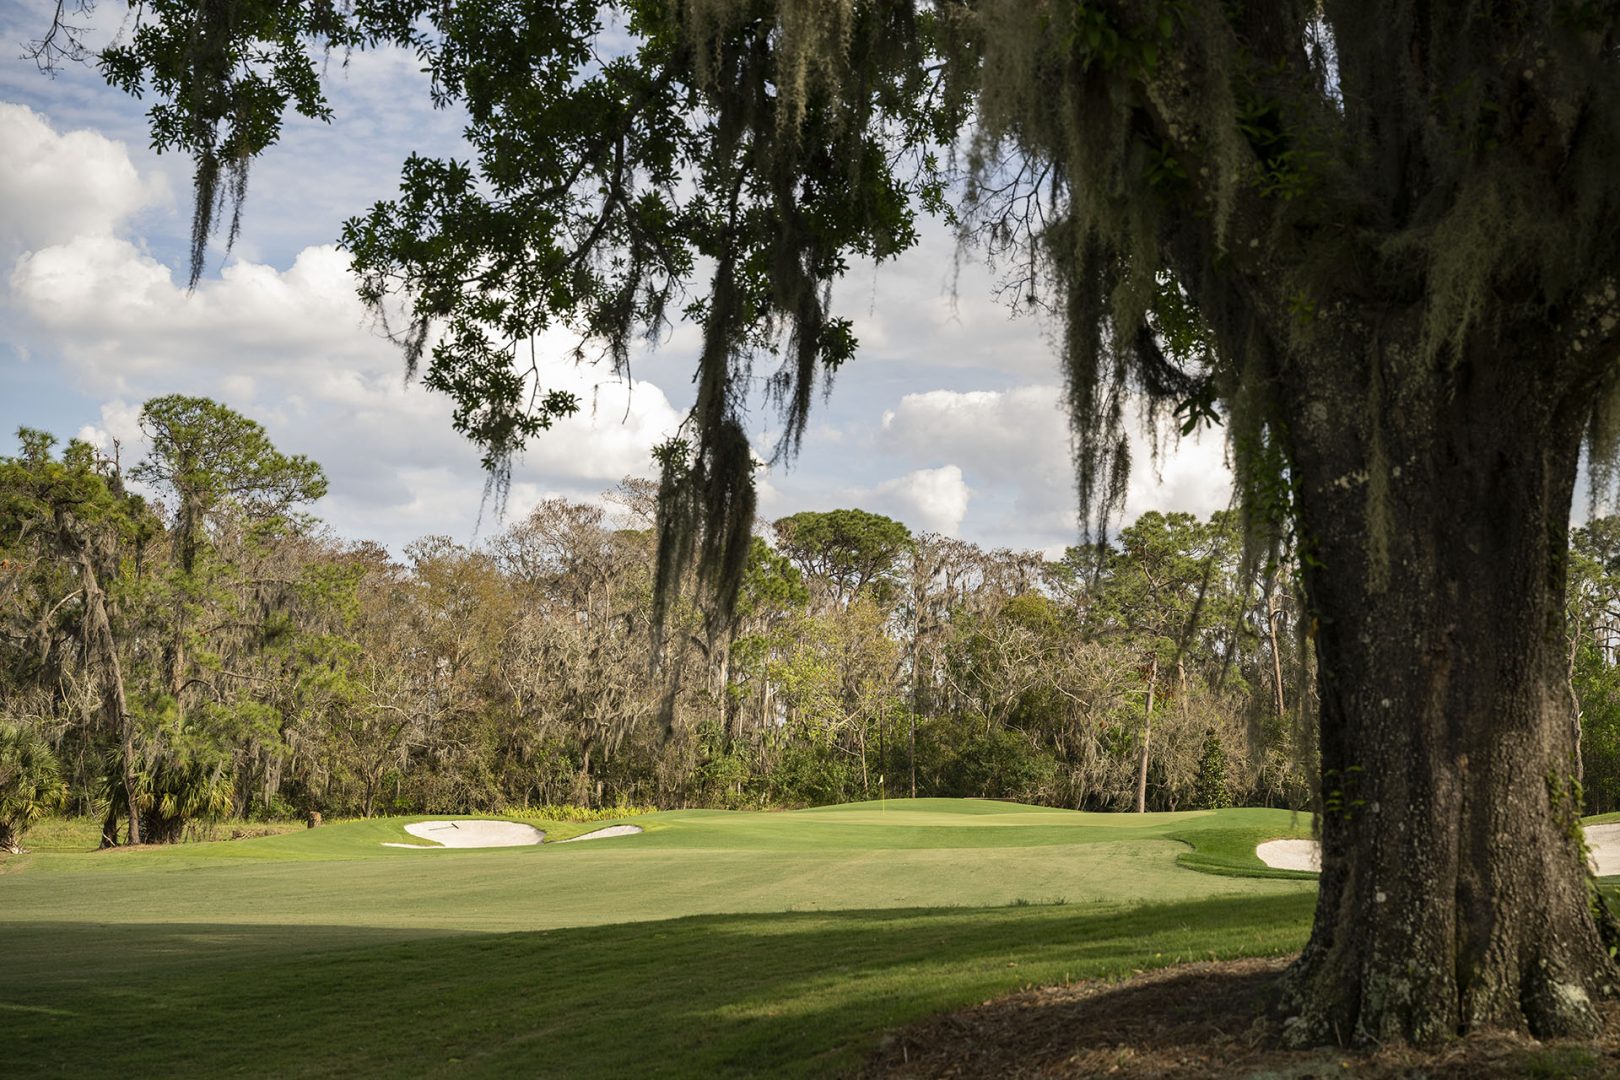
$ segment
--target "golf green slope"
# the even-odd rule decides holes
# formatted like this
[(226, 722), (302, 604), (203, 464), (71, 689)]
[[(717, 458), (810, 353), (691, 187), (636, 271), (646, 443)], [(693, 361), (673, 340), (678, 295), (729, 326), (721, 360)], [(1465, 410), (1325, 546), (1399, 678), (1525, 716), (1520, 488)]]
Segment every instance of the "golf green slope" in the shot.
[[(1195, 957), (1276, 953), (1303, 941), (1312, 899), (1310, 882), (1234, 875), (1264, 872), (1251, 852), (1259, 839), (1306, 834), (1309, 823), (1282, 811), (1242, 810), (1137, 816), (1084, 814), (987, 801), (916, 800), (765, 814), (692, 810), (636, 817), (643, 834), (570, 844), (485, 850), (403, 849), (405, 819), (359, 822), (252, 840), (97, 853), (39, 853), (0, 864), (0, 1020), (7, 1030), (6, 1075), (348, 1075), (370, 1073), (594, 1076), (825, 1075), (852, 1067), (886, 1027), (1026, 984), (1118, 973)], [(555, 840), (600, 826), (536, 822)]]

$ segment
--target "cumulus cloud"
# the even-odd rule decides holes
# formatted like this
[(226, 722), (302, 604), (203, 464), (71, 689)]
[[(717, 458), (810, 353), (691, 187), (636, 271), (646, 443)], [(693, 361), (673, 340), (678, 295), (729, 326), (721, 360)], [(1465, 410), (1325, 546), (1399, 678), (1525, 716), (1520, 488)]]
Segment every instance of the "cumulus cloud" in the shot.
[[(399, 351), (373, 332), (355, 298), (345, 256), (327, 243), (340, 221), (392, 187), (405, 152), (454, 153), (460, 118), (406, 106), (423, 78), (409, 54), (367, 53), (334, 86), (341, 130), (294, 120), (277, 150), (259, 164), (238, 255), (187, 294), (171, 269), (184, 255), (188, 195), (183, 158), (156, 159), (138, 147), (145, 135), (140, 108), (66, 76), (38, 106), (100, 129), (72, 131), (23, 106), (0, 103), (0, 201), (0, 313), (15, 360), (0, 378), (0, 413), (121, 445), (127, 462), (139, 457), (139, 404), (157, 393), (212, 395), (265, 424), (280, 447), (322, 461), (333, 482), (318, 510), (343, 533), (400, 544), (427, 531), (468, 538), (484, 507), (477, 450), (452, 432), (448, 400), (405, 383)], [(881, 267), (858, 265), (834, 291), (837, 311), (854, 319), (862, 350), (816, 415), (798, 468), (759, 476), (763, 513), (859, 505), (984, 544), (1057, 549), (1077, 538), (1069, 441), (1051, 345), (1037, 320), (1013, 317), (994, 295), (994, 275), (980, 265), (959, 265), (949, 229), (925, 224), (919, 249)], [(510, 511), (547, 496), (591, 497), (627, 474), (650, 475), (652, 446), (673, 431), (682, 416), (698, 334), (684, 324), (624, 382), (565, 360), (573, 342), (549, 337), (536, 343), (544, 384), (578, 393), (584, 409), (540, 436), (514, 470)], [(1177, 446), (1161, 461), (1156, 480), (1145, 440), (1139, 440), (1127, 515), (1155, 507), (1209, 511), (1226, 504), (1229, 485), (1218, 434)]]
[(44, 117), (23, 105), (0, 102), (0, 174), (0, 205), (6, 208), (0, 219), (0, 258), (7, 268), (20, 253), (76, 237), (109, 235), (120, 222), (139, 210), (168, 199), (168, 187), (162, 177), (140, 176), (122, 145), (93, 131), (55, 132)]
[[(1058, 386), (1036, 384), (995, 391), (934, 390), (906, 395), (881, 418), (880, 446), (901, 462), (957, 461), (973, 491), (995, 496), (1003, 507), (1006, 541), (1043, 547), (1064, 542), (1076, 532), (1073, 461), (1069, 431)], [(1203, 515), (1228, 505), (1232, 485), (1220, 432), (1207, 432), (1177, 441), (1160, 432), (1161, 454), (1155, 463), (1152, 437), (1140, 430), (1132, 438), (1133, 473), (1127, 495), (1125, 514), (1127, 521), (1148, 510), (1180, 509)]]
[[(332, 493), (319, 509), (343, 530), (398, 543), (419, 531), (461, 533), (478, 518), (484, 487), (476, 450), (452, 432), (449, 401), (405, 382), (400, 352), (373, 330), (356, 296), (346, 257), (330, 245), (305, 247), (286, 269), (237, 259), (188, 295), (169, 268), (118, 233), (140, 201), (141, 180), (121, 145), (86, 132), (56, 134), (34, 114), (12, 109), (0, 115), (28, 133), (31, 157), (70, 174), (74, 160), (111, 181), (84, 181), (80, 198), (36, 199), (26, 241), (32, 246), (14, 263), (7, 300), (21, 324), (49, 346), (78, 387), (101, 401), (99, 422), (88, 432), (101, 440), (120, 439), (129, 458), (139, 454), (138, 403), (159, 393), (180, 392), (212, 396), (264, 423), (279, 446), (322, 461), (332, 480)], [(559, 335), (536, 339), (535, 350), (543, 386), (575, 392), (583, 408), (541, 435), (514, 466), (512, 510), (546, 495), (592, 495), (629, 474), (651, 473), (651, 447), (672, 433), (681, 416), (652, 383), (624, 381), (567, 359), (573, 342)]]
[(1155, 462), (1151, 442), (1145, 433), (1137, 433), (1132, 441), (1134, 469), (1127, 491), (1125, 516), (1128, 521), (1147, 511), (1184, 511), (1203, 517), (1228, 507), (1231, 501), (1233, 478), (1226, 460), (1224, 437), (1221, 432), (1207, 430), (1174, 442), (1162, 431), (1161, 454)]
[(1003, 391), (965, 391), (936, 390), (906, 395), (881, 418), (883, 443), (892, 450), (916, 458), (948, 457), (966, 462), (983, 481), (1004, 485), (1031, 479), (1030, 491), (1051, 487), (1071, 474), (1067, 420), (1059, 407), (1061, 396), (1056, 386), (1026, 385)]
[(949, 464), (937, 467), (917, 469), (867, 485), (803, 483), (798, 477), (773, 476), (772, 469), (762, 469), (756, 476), (760, 520), (769, 521), (804, 510), (824, 511), (840, 508), (858, 508), (890, 516), (916, 531), (936, 532), (952, 536), (960, 535), (974, 495), (959, 466)]
[(968, 510), (971, 493), (960, 468), (953, 464), (931, 469), (919, 469), (878, 485), (872, 492), (877, 506), (911, 526), (915, 530), (936, 532), (952, 536), (957, 535)]

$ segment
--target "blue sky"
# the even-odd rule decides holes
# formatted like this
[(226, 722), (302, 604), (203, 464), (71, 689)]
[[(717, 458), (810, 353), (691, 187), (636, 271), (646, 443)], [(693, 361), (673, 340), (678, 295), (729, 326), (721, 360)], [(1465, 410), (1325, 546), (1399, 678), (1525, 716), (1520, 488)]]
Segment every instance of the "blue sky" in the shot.
[[(483, 481), (476, 449), (451, 432), (448, 402), (405, 382), (398, 354), (366, 324), (335, 242), (342, 221), (395, 190), (399, 164), (408, 153), (454, 154), (460, 143), (460, 117), (431, 109), (415, 59), (400, 52), (358, 55), (331, 68), (332, 125), (293, 119), (280, 145), (253, 167), (241, 238), (230, 254), (216, 248), (195, 294), (182, 289), (189, 214), (189, 162), (149, 151), (142, 105), (108, 88), (92, 69), (69, 67), (52, 80), (16, 55), (48, 23), (50, 4), (25, 0), (0, 11), (0, 33), (11, 43), (0, 68), (0, 315), (0, 431), (22, 424), (122, 443), (126, 461), (139, 456), (138, 408), (149, 397), (174, 391), (212, 396), (263, 422), (281, 449), (309, 454), (327, 467), (332, 491), (315, 509), (345, 536), (380, 540), (395, 549), (428, 532), (471, 541), (479, 525)], [(1010, 316), (992, 296), (992, 275), (971, 261), (957, 274), (955, 244), (943, 227), (930, 226), (917, 250), (885, 266), (857, 265), (835, 292), (835, 307), (855, 321), (862, 348), (815, 415), (799, 461), (762, 477), (765, 515), (854, 504), (989, 546), (1056, 549), (1074, 541), (1073, 487), (1055, 357), (1039, 324)], [(651, 475), (650, 447), (676, 426), (689, 399), (695, 334), (680, 327), (660, 347), (635, 358), (632, 385), (561, 361), (569, 341), (540, 339), (550, 381), (582, 394), (586, 412), (542, 436), (516, 465), (510, 515), (546, 496), (593, 498), (626, 474)], [(1153, 473), (1144, 446), (1127, 513), (1172, 508), (1204, 513), (1227, 504), (1229, 484), (1218, 436), (1176, 448)], [(753, 417), (757, 448), (769, 455), (775, 419), (764, 409)]]

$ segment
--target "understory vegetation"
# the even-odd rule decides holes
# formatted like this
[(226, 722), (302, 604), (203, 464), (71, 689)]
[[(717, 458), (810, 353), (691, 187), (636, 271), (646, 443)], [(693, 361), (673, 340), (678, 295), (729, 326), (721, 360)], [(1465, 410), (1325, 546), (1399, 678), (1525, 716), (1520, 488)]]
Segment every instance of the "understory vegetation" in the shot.
[[(0, 460), (0, 840), (13, 847), (35, 819), (56, 809), (99, 819), (104, 843), (174, 841), (222, 819), (430, 812), (797, 806), (896, 796), (982, 796), (1096, 811), (1309, 805), (1313, 750), (1301, 737), (1314, 704), (1310, 620), (1301, 618), (1292, 559), (1246, 564), (1237, 515), (1144, 514), (1107, 548), (1073, 547), (1056, 560), (1031, 551), (988, 550), (860, 510), (801, 513), (775, 521), (754, 538), (733, 619), (689, 606), (671, 611), (655, 637), (655, 489), (631, 479), (593, 504), (550, 499), (478, 544), (425, 536), (396, 558), (378, 544), (342, 539), (302, 508), (326, 490), (317, 464), (276, 451), (257, 424), (210, 400), (172, 396), (151, 401), (141, 415), (152, 451), (125, 475), (117, 456), (25, 429), (19, 456)], [(1583, 706), (1586, 810), (1620, 809), (1620, 685), (1615, 674), (1620, 522), (1606, 518), (1575, 534), (1570, 611), (1572, 680)]]

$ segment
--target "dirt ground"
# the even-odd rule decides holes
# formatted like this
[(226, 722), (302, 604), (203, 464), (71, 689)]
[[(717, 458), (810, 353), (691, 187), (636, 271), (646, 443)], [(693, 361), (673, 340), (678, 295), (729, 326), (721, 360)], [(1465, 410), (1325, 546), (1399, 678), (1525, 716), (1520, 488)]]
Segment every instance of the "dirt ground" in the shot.
[(1620, 1078), (1620, 1003), (1604, 1002), (1608, 1034), (1599, 1043), (1540, 1042), (1523, 1035), (1495, 1033), (1467, 1038), (1430, 1052), (1396, 1047), (1369, 1051), (1332, 1049), (1292, 1051), (1279, 1046), (1280, 1025), (1272, 1014), (1278, 976), (1289, 962), (1287, 958), (1191, 964), (1143, 974), (1117, 983), (1090, 982), (1032, 990), (932, 1019), (888, 1036), (866, 1066), (866, 1078), (1057, 1078), (1104, 1077), (1134, 1080), (1151, 1078), (1317, 1080), (1330, 1077), (1375, 1080), (1458, 1080), (1495, 1077), (1556, 1078)]

